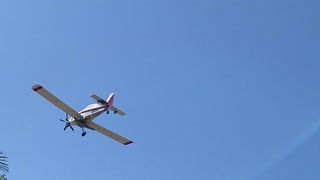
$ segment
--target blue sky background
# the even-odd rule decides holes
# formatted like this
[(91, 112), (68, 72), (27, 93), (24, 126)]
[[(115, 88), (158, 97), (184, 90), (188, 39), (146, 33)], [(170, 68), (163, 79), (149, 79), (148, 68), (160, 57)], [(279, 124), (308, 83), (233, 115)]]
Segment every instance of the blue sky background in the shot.
[[(0, 33), (1, 121), (1, 150), (7, 153), (10, 163), (9, 179), (111, 179), (115, 180), (214, 179), (225, 180), (320, 179), (320, 151), (320, 60), (320, 23), (319, 2), (314, 0), (269, 1), (232, 0), (226, 1), (218, 0), (104, 1), (36, 0), (22, 1), (0, 1)], [(124, 146), (96, 132), (88, 130), (86, 137), (81, 137), (81, 129), (76, 127), (74, 132), (69, 129), (63, 131), (64, 124), (57, 119), (66, 117), (62, 111), (31, 90), (31, 86), (37, 82), (78, 111), (94, 101), (89, 95), (95, 93), (106, 99), (110, 92), (115, 92), (115, 105), (127, 113), (125, 117), (104, 114), (97, 118), (96, 122), (134, 141), (133, 145)]]

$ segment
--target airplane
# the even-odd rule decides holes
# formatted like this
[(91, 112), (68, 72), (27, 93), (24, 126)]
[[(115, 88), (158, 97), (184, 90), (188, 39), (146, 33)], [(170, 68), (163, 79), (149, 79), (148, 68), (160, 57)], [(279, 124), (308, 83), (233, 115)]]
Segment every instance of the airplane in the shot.
[[(66, 123), (64, 129), (65, 131), (69, 126), (74, 132), (73, 126), (79, 126), (82, 130), (82, 136), (86, 135), (84, 128), (95, 130), (123, 144), (124, 145), (128, 145), (134, 142), (130, 140), (109, 130), (93, 122), (94, 119), (106, 111), (107, 115), (111, 111), (124, 117), (125, 113), (113, 105), (115, 93), (111, 93), (106, 101), (98, 96), (92, 93), (91, 97), (97, 102), (89, 105), (82, 110), (78, 112), (73, 109), (48, 91), (44, 87), (39, 84), (32, 85), (32, 89), (46, 99), (66, 113), (66, 120), (59, 119)], [(68, 115), (72, 116), (69, 119)]]

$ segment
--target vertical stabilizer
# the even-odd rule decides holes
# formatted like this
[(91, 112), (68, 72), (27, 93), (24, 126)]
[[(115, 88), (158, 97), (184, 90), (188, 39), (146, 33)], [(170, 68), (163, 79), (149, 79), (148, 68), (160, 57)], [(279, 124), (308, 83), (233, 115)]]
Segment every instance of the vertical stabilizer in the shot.
[(111, 106), (113, 105), (114, 97), (114, 93), (111, 93), (108, 98), (107, 101), (108, 105)]

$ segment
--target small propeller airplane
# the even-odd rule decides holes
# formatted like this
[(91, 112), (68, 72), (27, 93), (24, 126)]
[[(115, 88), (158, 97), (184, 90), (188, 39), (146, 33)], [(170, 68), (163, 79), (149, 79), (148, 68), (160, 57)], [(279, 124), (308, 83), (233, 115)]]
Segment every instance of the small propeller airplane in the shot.
[[(65, 124), (64, 130), (69, 127), (74, 131), (72, 126), (76, 125), (82, 128), (82, 136), (86, 135), (84, 128), (95, 130), (121, 143), (127, 145), (133, 143), (132, 141), (113, 132), (93, 122), (94, 119), (106, 111), (108, 115), (110, 110), (114, 112), (114, 114), (118, 114), (124, 117), (125, 113), (113, 105), (114, 97), (114, 93), (111, 93), (106, 101), (94, 94), (90, 96), (97, 102), (89, 105), (79, 112), (76, 111), (63, 102), (48, 91), (42, 86), (38, 84), (32, 85), (32, 89), (46, 99), (66, 113), (66, 120), (59, 119), (67, 124)], [(72, 116), (69, 119), (68, 115)]]

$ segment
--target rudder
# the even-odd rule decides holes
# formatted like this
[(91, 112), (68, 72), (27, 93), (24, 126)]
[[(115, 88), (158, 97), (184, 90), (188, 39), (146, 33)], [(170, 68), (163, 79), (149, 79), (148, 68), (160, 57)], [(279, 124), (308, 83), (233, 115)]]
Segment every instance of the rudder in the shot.
[(113, 105), (114, 97), (115, 94), (113, 93), (111, 93), (108, 98), (107, 101), (108, 105), (111, 106)]

